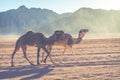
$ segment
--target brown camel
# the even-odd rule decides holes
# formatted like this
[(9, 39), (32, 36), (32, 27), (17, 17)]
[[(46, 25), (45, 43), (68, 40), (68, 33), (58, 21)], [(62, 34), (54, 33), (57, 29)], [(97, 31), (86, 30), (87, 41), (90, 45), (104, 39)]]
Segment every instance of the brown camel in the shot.
[(32, 46), (36, 46), (37, 48), (37, 64), (41, 64), (39, 63), (39, 59), (40, 53), (39, 55), (40, 51), (40, 47), (41, 48), (47, 53), (47, 55), (44, 60), (44, 62), (46, 62), (48, 55), (51, 60), (53, 64), (54, 63), (50, 56), (50, 54), (46, 48), (47, 43), (48, 45), (53, 44), (56, 40), (57, 38), (56, 37), (61, 35), (58, 35), (62, 33), (56, 33), (58, 34), (55, 33), (51, 36), (48, 38), (47, 38), (41, 33), (35, 33), (31, 31), (28, 31), (28, 32), (19, 38), (16, 43), (15, 49), (12, 54), (11, 61), (11, 66), (14, 66), (13, 61), (14, 56), (15, 54), (20, 48), (21, 46), (25, 59), (32, 65), (33, 65), (27, 57), (26, 53), (27, 45)]
[[(62, 31), (56, 31), (55, 34), (59, 34), (60, 36), (56, 35), (57, 37), (56, 36), (57, 40), (52, 44), (48, 45), (47, 44), (47, 49), (48, 49), (50, 53), (52, 49), (52, 46), (54, 45), (61, 46), (65, 47), (64, 48), (62, 55), (64, 55), (64, 53), (66, 50), (67, 46), (71, 48), (72, 51), (72, 48), (73, 44), (79, 44), (84, 36), (87, 31), (88, 33), (88, 29), (81, 29), (79, 32), (79, 34), (77, 39), (73, 39), (71, 35), (67, 33), (65, 33), (63, 32), (62, 34)], [(42, 54), (42, 59), (44, 56), (44, 51)], [(73, 55), (73, 50), (72, 53)], [(61, 36), (60, 33), (61, 32)]]

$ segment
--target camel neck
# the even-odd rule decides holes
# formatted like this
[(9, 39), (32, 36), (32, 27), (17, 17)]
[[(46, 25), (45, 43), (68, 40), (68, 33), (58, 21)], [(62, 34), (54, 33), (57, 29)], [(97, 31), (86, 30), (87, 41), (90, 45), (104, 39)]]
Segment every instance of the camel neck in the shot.
[(75, 42), (76, 44), (80, 43), (82, 39), (84, 36), (84, 34), (79, 33), (78, 37)]
[(81, 42), (82, 38), (77, 38), (75, 42), (77, 44)]

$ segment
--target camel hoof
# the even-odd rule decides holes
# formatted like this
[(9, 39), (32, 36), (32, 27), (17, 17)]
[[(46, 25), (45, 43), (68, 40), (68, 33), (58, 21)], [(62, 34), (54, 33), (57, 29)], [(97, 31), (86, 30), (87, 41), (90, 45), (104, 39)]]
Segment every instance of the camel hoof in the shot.
[(31, 65), (35, 66), (34, 65), (34, 64), (31, 63)]
[(11, 67), (15, 67), (15, 65), (11, 65)]
[(46, 60), (42, 61), (46, 64)]
[(40, 65), (40, 63), (37, 63), (37, 65)]

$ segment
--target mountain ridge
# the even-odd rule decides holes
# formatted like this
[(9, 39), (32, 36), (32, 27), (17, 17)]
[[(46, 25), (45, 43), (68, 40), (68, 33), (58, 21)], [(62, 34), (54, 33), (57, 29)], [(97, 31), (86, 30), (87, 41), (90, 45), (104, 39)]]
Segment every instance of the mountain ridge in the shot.
[(48, 9), (34, 8), (28, 8), (23, 5), (16, 9), (12, 9), (4, 12), (0, 12), (0, 34), (20, 34), (24, 33), (29, 30), (32, 30), (36, 32), (42, 32), (46, 34), (50, 34), (54, 32), (56, 30), (63, 30), (72, 34), (76, 34), (81, 28), (88, 28), (90, 31), (90, 33), (119, 33), (120, 31), (120, 18), (119, 20), (120, 14), (119, 16), (120, 12), (119, 10), (107, 10), (99, 9), (85, 8), (81, 8), (76, 11), (72, 13), (67, 13), (59, 14), (53, 11)]

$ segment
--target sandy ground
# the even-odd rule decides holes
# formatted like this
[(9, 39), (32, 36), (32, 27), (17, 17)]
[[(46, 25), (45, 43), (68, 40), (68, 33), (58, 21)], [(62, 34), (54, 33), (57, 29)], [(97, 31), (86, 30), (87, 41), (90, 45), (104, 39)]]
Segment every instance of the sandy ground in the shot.
[[(3, 41), (5, 42), (0, 42), (0, 79), (11, 80), (28, 80), (32, 79), (37, 80), (120, 80), (120, 39), (119, 38), (115, 39), (86, 39), (84, 40), (79, 44), (73, 46), (73, 51), (75, 55), (72, 54), (70, 49), (68, 48), (65, 53), (64, 56), (60, 56), (63, 51), (63, 47), (54, 46), (51, 54), (52, 56), (52, 58), (56, 64), (54, 65), (53, 65), (48, 58), (47, 63), (47, 64), (42, 63), (39, 65), (32, 66), (27, 62), (23, 56), (22, 52), (20, 49), (16, 54), (14, 60), (15, 67), (10, 67), (10, 65), (11, 55), (14, 49), (15, 43), (15, 42), (10, 41), (12, 42)], [(37, 52), (35, 47), (28, 47), (27, 52), (28, 57), (31, 61), (32, 63), (36, 64), (36, 52)]]

